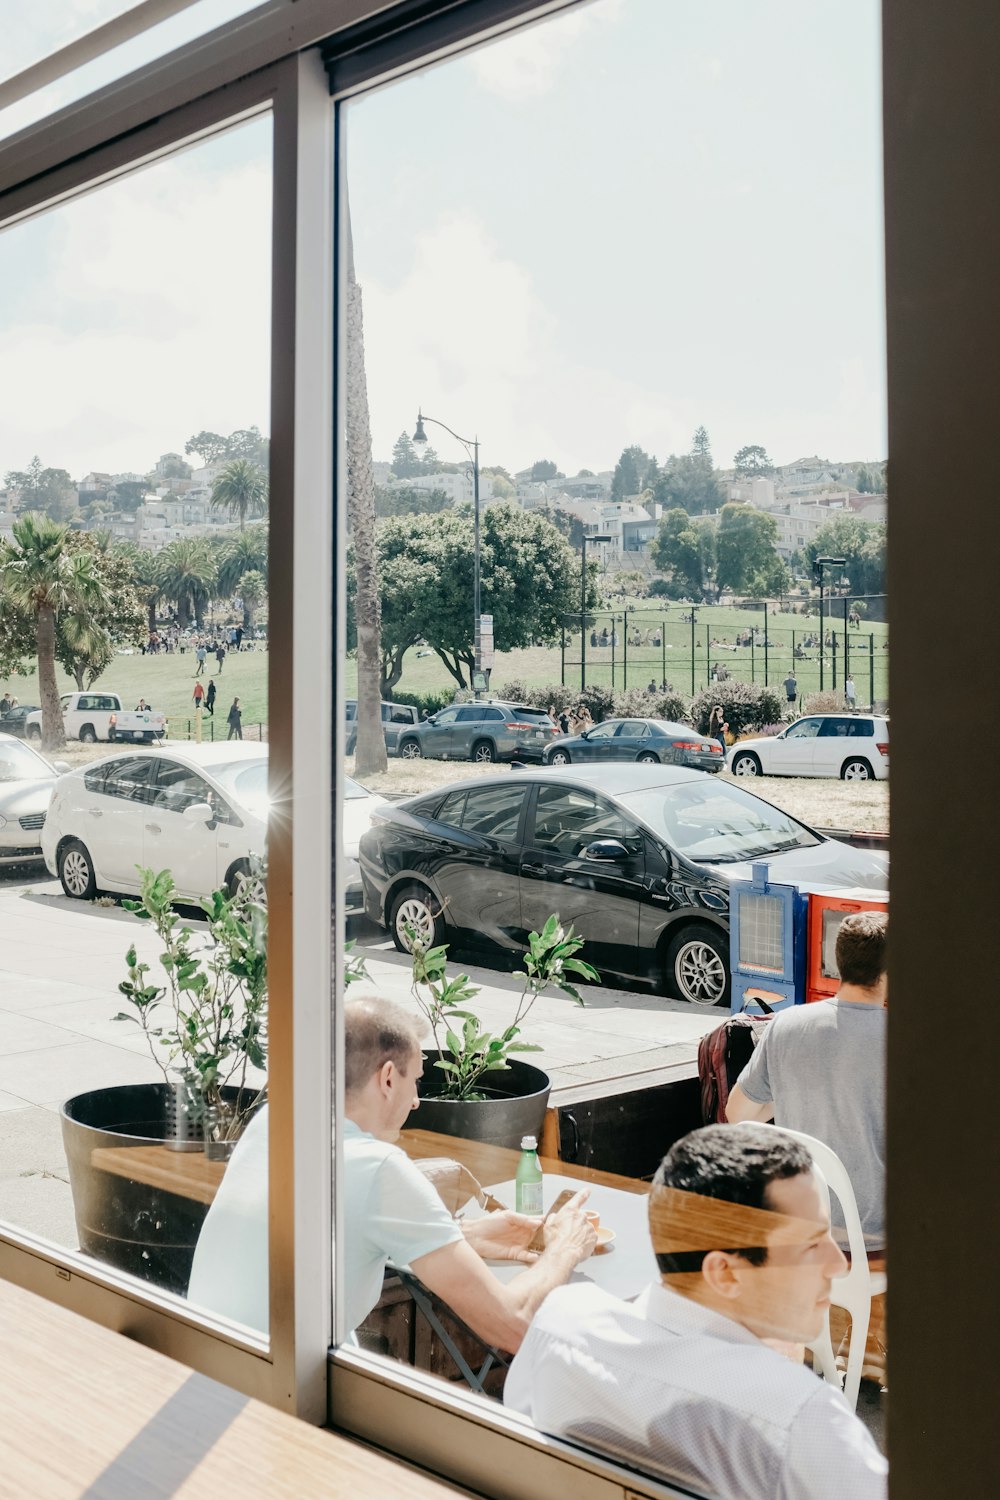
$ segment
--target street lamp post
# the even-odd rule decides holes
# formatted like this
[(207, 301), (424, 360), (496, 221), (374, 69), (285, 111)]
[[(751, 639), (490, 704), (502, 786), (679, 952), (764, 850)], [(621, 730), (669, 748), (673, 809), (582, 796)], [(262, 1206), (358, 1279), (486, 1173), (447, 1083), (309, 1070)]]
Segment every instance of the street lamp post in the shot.
[(467, 441), (440, 420), (425, 416), (418, 408), (418, 417), (412, 442), (415, 447), (424, 447), (429, 442), (423, 424), (428, 421), (441, 427), (463, 445), (469, 455), (473, 465), (474, 545), (474, 677), (482, 672), (481, 626), (480, 486), (479, 451), (479, 437)]
[(820, 600), (820, 646), (819, 651), (820, 673), (819, 689), (821, 693), (824, 688), (825, 632), (824, 607), (824, 574), (823, 569), (828, 566), (834, 566), (842, 568), (846, 565), (846, 560), (842, 557), (833, 557), (823, 556), (815, 558), (814, 569), (819, 578)]
[(585, 689), (586, 641), (586, 607), (587, 585), (587, 557), (586, 550), (588, 543), (595, 544), (605, 543), (611, 540), (610, 536), (601, 534), (589, 535), (585, 533), (582, 538), (581, 545), (581, 610), (580, 614), (581, 630), (581, 694)]
[[(696, 608), (692, 603), (690, 613), (691, 635), (691, 691), (693, 697), (696, 691), (695, 682), (695, 630), (697, 613)], [(706, 661), (706, 666), (708, 669), (708, 664)]]

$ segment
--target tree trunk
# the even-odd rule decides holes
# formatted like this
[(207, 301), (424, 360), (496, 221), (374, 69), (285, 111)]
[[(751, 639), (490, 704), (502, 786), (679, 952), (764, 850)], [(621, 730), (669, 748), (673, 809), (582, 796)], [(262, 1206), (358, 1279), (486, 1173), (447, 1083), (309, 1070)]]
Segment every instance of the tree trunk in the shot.
[(381, 613), (375, 519), (375, 492), (364, 347), (362, 293), (355, 276), (349, 215), (347, 229), (348, 253), (347, 302), (347, 424), (346, 447), (348, 487), (348, 511), (353, 537), (356, 569), (357, 697), (357, 730), (354, 768), (358, 774), (385, 772), (388, 765), (381, 715)]
[(85, 680), (86, 670), (84, 661), (79, 658), (74, 658), (74, 676), (78, 691), (84, 691), (86, 687), (90, 685)]
[(49, 751), (65, 747), (65, 738), (62, 713), (56, 678), (55, 661), (55, 612), (49, 605), (39, 605), (36, 617), (36, 639), (39, 693), (42, 711), (42, 748)]
[(147, 601), (147, 617), (148, 631), (150, 636), (156, 632), (156, 614), (157, 596), (154, 596)]

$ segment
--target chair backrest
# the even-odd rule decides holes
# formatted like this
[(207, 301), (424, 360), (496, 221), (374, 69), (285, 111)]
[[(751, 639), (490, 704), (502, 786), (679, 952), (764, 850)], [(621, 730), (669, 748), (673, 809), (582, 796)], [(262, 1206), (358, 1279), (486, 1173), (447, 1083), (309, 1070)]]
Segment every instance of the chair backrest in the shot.
[(868, 1281), (869, 1277), (866, 1245), (853, 1188), (847, 1171), (837, 1154), (825, 1143), (804, 1133), (776, 1126), (801, 1143), (810, 1151), (816, 1170), (840, 1202), (846, 1228), (851, 1258), (851, 1270), (847, 1277), (838, 1278), (838, 1287), (842, 1287), (847, 1280)]

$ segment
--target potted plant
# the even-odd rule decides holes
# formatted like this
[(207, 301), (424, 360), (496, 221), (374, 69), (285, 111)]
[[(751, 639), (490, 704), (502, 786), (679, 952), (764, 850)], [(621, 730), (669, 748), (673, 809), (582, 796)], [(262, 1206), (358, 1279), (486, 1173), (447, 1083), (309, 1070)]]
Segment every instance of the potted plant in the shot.
[(584, 1002), (573, 980), (599, 981), (598, 971), (577, 956), (584, 940), (562, 926), (553, 914), (540, 932), (530, 933), (521, 976), (524, 982), (510, 1024), (500, 1033), (489, 1032), (469, 1006), (479, 992), (465, 973), (449, 980), (446, 973), (447, 945), (427, 949), (412, 928), (408, 933), (412, 953), (413, 995), (432, 1031), (434, 1046), (427, 1054), (428, 1067), (419, 1087), (420, 1105), (410, 1119), (411, 1127), (516, 1148), (524, 1134), (541, 1136), (550, 1088), (550, 1078), (540, 1069), (516, 1059), (512, 1054), (542, 1051), (541, 1046), (521, 1040), (523, 1024), (539, 995), (554, 987), (582, 1006)]

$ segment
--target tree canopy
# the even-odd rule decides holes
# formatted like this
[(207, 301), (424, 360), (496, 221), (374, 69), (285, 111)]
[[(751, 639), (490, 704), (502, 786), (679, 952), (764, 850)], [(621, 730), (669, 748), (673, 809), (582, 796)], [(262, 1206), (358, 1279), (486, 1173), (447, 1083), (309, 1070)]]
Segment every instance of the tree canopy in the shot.
[[(388, 696), (402, 675), (404, 654), (411, 646), (424, 641), (435, 651), (459, 686), (469, 686), (474, 665), (473, 616), (473, 534), (468, 506), (434, 514), (394, 518), (380, 528), (377, 540), (382, 593), (383, 696)], [(496, 649), (505, 651), (557, 641), (564, 615), (579, 609), (580, 561), (548, 520), (511, 505), (495, 504), (484, 511), (481, 526), (481, 608), (493, 614)], [(348, 617), (349, 645), (355, 645), (354, 599), (350, 593)], [(588, 592), (587, 608), (595, 608), (600, 600), (593, 577)], [(347, 567), (350, 591), (353, 568)]]
[[(718, 589), (729, 588), (738, 593), (757, 590), (752, 585), (758, 574), (764, 574), (770, 579), (776, 578), (774, 565), (777, 524), (773, 516), (744, 504), (728, 504), (722, 508), (716, 539)], [(764, 596), (770, 591), (764, 588)]]
[(675, 597), (687, 596), (699, 600), (711, 589), (715, 568), (716, 548), (714, 523), (706, 518), (693, 517), (679, 506), (666, 512), (660, 519), (657, 532), (650, 549), (650, 554), (657, 567), (667, 575)]
[(248, 429), (238, 429), (226, 436), (208, 430), (204, 430), (192, 436), (185, 445), (185, 453), (198, 455), (205, 466), (225, 461), (243, 460), (267, 471), (269, 459), (269, 442), (255, 425)]
[(739, 449), (734, 458), (734, 468), (738, 477), (763, 477), (773, 473), (773, 466), (765, 448), (759, 445), (749, 445)]
[(75, 511), (75, 487), (69, 473), (64, 469), (43, 466), (39, 457), (35, 455), (25, 471), (8, 471), (5, 476), (7, 486), (18, 491), (21, 510), (45, 514), (55, 521), (67, 521)]
[(409, 487), (389, 488), (377, 486), (375, 492), (375, 515), (382, 518), (414, 514), (434, 513), (447, 508), (451, 502), (446, 492), (439, 489), (428, 490), (413, 486)]
[(692, 515), (718, 511), (725, 502), (725, 490), (713, 467), (709, 436), (702, 425), (695, 432), (690, 453), (685, 455), (671, 455), (660, 468), (653, 483), (653, 499), (666, 510), (677, 506)]
[(615, 468), (612, 481), (611, 499), (617, 501), (639, 495), (647, 486), (647, 475), (655, 480), (658, 473), (655, 460), (639, 446), (631, 445), (622, 451)]
[(227, 463), (213, 484), (210, 503), (213, 508), (223, 508), (228, 510), (231, 516), (238, 518), (241, 531), (245, 528), (247, 518), (257, 518), (267, 515), (268, 481), (266, 473), (254, 462), (240, 458)]
[(803, 549), (810, 569), (814, 569), (816, 558), (822, 556), (844, 557), (845, 563), (844, 572), (850, 581), (851, 594), (881, 594), (885, 592), (886, 572), (886, 526), (884, 522), (866, 521), (857, 517), (842, 513), (829, 521)]

